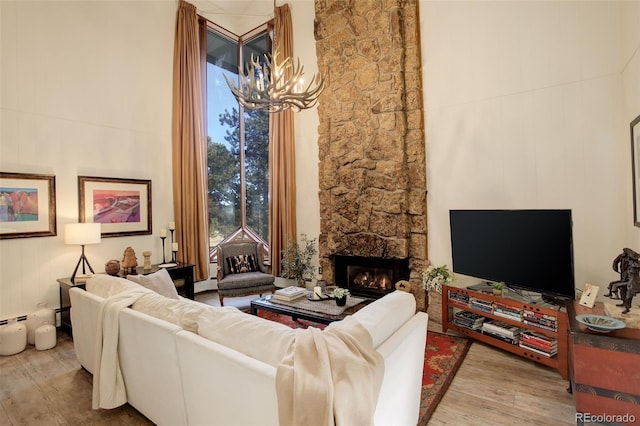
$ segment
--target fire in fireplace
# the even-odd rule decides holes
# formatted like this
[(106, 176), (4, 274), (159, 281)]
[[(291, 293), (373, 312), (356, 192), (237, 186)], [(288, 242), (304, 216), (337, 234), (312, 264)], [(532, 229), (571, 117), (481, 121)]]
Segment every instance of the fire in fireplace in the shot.
[(408, 280), (410, 271), (408, 265), (408, 259), (389, 259), (374, 257), (344, 256), (337, 255), (334, 258), (334, 266), (336, 285), (343, 287), (348, 288), (352, 294), (375, 298), (379, 298), (390, 292), (394, 291), (396, 282), (400, 280)]

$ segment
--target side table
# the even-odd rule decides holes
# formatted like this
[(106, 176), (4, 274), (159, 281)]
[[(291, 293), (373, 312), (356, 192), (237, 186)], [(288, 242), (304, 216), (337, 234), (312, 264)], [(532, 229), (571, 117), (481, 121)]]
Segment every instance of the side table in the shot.
[[(191, 264), (178, 263), (176, 266), (165, 268), (174, 282), (178, 293), (184, 297), (194, 300), (194, 279), (195, 265)], [(70, 316), (70, 305), (69, 290), (73, 288), (87, 289), (85, 283), (72, 283), (70, 277), (57, 279), (59, 285), (60, 303), (61, 329), (72, 336), (72, 326)], [(152, 265), (150, 270), (146, 270), (141, 266), (136, 269), (136, 274), (145, 275), (156, 272), (160, 269), (159, 265)], [(127, 274), (120, 270), (118, 276), (125, 278)]]

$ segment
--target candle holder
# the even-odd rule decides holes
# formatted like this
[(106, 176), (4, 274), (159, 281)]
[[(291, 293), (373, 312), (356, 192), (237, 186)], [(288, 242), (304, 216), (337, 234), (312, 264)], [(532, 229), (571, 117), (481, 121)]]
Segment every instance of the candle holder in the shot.
[(163, 260), (162, 262), (163, 264), (166, 263), (165, 252), (165, 242), (166, 236), (162, 237), (161, 235), (162, 245)]
[(173, 263), (177, 263), (177, 250), (172, 250), (172, 258), (171, 262)]
[(171, 244), (175, 243), (174, 242), (174, 235), (175, 229), (169, 229), (171, 234)]

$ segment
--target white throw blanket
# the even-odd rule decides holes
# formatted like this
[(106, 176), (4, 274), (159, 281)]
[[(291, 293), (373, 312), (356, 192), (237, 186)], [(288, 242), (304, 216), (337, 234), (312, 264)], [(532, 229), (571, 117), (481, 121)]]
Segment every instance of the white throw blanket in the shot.
[(119, 363), (118, 354), (119, 317), (121, 310), (131, 305), (146, 294), (154, 294), (149, 290), (142, 287), (121, 292), (104, 300), (99, 313), (95, 340), (96, 344), (93, 383), (93, 392), (92, 409), (104, 408), (109, 409), (117, 407), (127, 402), (126, 391)]
[(384, 372), (384, 359), (373, 347), (370, 334), (359, 322), (348, 316), (345, 320), (333, 323), (323, 331), (316, 328), (296, 329), (296, 338), (282, 362), (277, 368), (276, 379), (276, 387), (278, 398), (278, 413), (280, 425), (330, 426), (369, 425), (373, 424), (373, 417)]

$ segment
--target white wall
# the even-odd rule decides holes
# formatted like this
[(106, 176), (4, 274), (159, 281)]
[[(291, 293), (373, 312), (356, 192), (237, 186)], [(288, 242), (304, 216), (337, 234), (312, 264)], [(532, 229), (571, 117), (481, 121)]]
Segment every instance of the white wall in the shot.
[(173, 47), (176, 5), (174, 1), (144, 2), (4, 1), (0, 2), (0, 61), (1, 65), (0, 120), (0, 171), (51, 174), (56, 175), (57, 237), (0, 240), (0, 320), (34, 311), (38, 301), (45, 301), (55, 308), (59, 306), (57, 278), (70, 276), (80, 255), (80, 248), (63, 244), (64, 224), (78, 221), (77, 175), (145, 179), (152, 179), (153, 236), (124, 237), (103, 239), (100, 245), (86, 247), (86, 253), (96, 272), (102, 272), (107, 259), (121, 259), (126, 246), (133, 246), (142, 265), (142, 250), (153, 250), (152, 260), (155, 264), (162, 260), (159, 232), (173, 218), (171, 152), (171, 100)]
[(618, 277), (611, 269), (611, 261), (628, 245), (640, 250), (640, 228), (632, 227), (632, 217), (629, 127), (631, 116), (639, 114), (638, 29), (640, 22), (637, 6), (618, 2), (464, 2), (420, 1), (427, 153), (429, 256), (434, 264), (452, 264), (447, 211), (457, 208), (569, 208), (573, 210), (576, 286), (580, 288), (587, 282), (603, 285)]

